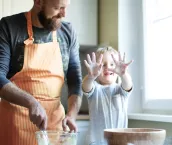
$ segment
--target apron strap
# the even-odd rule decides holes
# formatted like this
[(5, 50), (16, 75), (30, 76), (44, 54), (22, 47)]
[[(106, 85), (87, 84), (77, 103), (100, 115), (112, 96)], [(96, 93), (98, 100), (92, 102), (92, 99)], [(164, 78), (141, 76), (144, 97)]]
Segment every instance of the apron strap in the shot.
[(23, 42), (27, 45), (30, 44), (33, 44), (34, 40), (33, 35), (32, 24), (31, 15), (31, 11), (28, 12), (24, 15), (26, 15), (27, 23), (27, 29), (29, 37), (28, 39)]
[(27, 14), (27, 27), (29, 38), (29, 39), (33, 40), (33, 36), (32, 23), (31, 16), (31, 12), (30, 10)]
[(53, 30), (52, 35), (53, 42), (57, 42), (57, 33), (58, 32), (54, 31)]

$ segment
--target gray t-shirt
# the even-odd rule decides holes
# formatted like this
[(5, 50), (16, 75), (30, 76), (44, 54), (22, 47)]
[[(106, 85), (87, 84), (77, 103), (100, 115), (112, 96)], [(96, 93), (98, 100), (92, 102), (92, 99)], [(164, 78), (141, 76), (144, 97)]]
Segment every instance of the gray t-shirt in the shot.
[(106, 145), (106, 141), (104, 139), (104, 129), (111, 128), (127, 128), (128, 124), (127, 110), (128, 102), (128, 98), (131, 92), (132, 91), (129, 92), (125, 91), (119, 84), (115, 83), (105, 86), (98, 84), (95, 80), (93, 84), (93, 88), (89, 93), (83, 92), (87, 96), (89, 108), (90, 123), (89, 130), (87, 137), (88, 145)]

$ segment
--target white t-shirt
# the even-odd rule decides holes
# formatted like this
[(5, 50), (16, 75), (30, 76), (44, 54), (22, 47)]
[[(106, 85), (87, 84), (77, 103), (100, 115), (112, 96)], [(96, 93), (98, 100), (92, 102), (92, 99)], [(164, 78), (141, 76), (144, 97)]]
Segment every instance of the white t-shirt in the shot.
[(106, 145), (106, 141), (104, 139), (104, 129), (111, 128), (127, 128), (128, 124), (127, 110), (128, 102), (128, 96), (130, 95), (131, 91), (129, 92), (125, 91), (119, 84), (115, 83), (105, 86), (98, 84), (95, 80), (93, 84), (93, 88), (89, 93), (83, 92), (87, 96), (89, 109), (90, 123), (89, 130), (87, 138), (87, 144), (90, 145)]

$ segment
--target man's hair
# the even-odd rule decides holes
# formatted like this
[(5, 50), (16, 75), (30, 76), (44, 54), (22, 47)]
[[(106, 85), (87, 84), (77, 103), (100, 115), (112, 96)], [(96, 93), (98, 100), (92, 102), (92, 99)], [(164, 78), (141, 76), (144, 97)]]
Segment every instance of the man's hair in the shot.
[(118, 54), (118, 53), (113, 47), (109, 46), (105, 47), (101, 47), (97, 49), (96, 54), (96, 58), (99, 58), (100, 55), (105, 53), (106, 52), (113, 52), (114, 54)]

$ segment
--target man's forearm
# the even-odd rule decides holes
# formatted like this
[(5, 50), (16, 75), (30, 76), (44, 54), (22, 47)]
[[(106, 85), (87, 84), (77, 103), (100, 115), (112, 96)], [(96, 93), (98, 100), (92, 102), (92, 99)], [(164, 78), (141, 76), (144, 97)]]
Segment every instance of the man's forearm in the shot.
[(37, 103), (37, 101), (33, 96), (22, 90), (12, 83), (10, 83), (12, 82), (8, 83), (1, 88), (0, 93), (1, 98), (2, 98), (7, 101), (14, 104), (22, 106), (28, 108), (33, 104)]
[(68, 116), (74, 118), (72, 119), (76, 119), (76, 117), (78, 113), (81, 106), (82, 101), (82, 97), (80, 96), (75, 95), (71, 95), (68, 100), (68, 110), (67, 114)]

